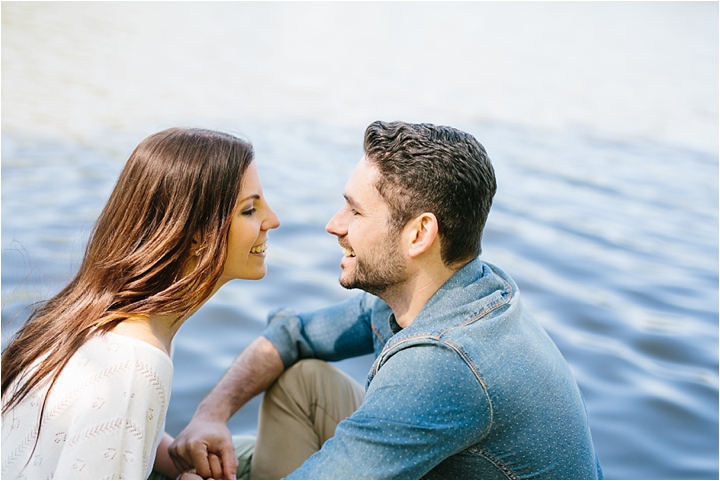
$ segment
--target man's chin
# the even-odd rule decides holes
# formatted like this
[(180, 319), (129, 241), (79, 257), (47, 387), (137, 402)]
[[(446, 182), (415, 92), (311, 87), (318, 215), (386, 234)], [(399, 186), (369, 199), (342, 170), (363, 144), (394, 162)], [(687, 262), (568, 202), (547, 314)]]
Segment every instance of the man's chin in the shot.
[(366, 283), (359, 281), (358, 278), (345, 270), (344, 269), (339, 278), (339, 284), (344, 288), (349, 290), (354, 289), (358, 289), (373, 293), (367, 289)]
[(345, 276), (341, 275), (339, 279), (339, 283), (343, 288), (348, 289), (354, 289), (357, 287), (355, 281), (354, 283), (354, 279), (348, 278)]

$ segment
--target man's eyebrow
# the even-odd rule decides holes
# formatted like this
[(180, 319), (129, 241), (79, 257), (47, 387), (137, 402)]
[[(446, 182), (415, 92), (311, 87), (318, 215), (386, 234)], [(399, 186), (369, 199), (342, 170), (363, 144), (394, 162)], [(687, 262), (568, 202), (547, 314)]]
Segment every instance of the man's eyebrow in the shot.
[(358, 205), (351, 196), (346, 193), (342, 195), (344, 197), (346, 201), (351, 207), (356, 208), (358, 207)]

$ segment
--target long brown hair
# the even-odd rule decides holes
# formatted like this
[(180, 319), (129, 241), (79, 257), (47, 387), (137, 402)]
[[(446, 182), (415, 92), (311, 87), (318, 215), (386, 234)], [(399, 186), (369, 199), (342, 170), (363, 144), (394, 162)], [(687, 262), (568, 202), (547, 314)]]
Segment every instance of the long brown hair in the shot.
[[(251, 144), (232, 135), (200, 129), (173, 128), (151, 135), (140, 143), (128, 160), (109, 199), (93, 229), (80, 267), (74, 279), (60, 292), (33, 312), (2, 354), (2, 377), (3, 415), (19, 403), (39, 383), (47, 379), (51, 387), (73, 354), (89, 339), (112, 329), (129, 316), (147, 314), (182, 316), (203, 303), (211, 294), (222, 273), (227, 253), (227, 237), (232, 213), (239, 194), (242, 176), (255, 156)], [(17, 385), (9, 399), (4, 396), (15, 380)], [(197, 260), (194, 268), (188, 272), (188, 261), (191, 257)], [(36, 367), (32, 367), (39, 359), (43, 359)]]

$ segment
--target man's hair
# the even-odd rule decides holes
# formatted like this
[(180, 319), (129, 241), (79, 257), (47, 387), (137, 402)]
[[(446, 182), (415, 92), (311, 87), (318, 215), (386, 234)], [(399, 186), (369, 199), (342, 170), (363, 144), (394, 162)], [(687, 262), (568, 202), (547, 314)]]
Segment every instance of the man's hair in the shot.
[(367, 127), (364, 140), (364, 149), (367, 160), (380, 171), (375, 187), (390, 208), (392, 228), (399, 231), (414, 217), (424, 212), (434, 213), (438, 221), (441, 246), (441, 254), (444, 264), (450, 266), (473, 259), (481, 253), (481, 240), (483, 231), (496, 189), (496, 180), (492, 165), (483, 146), (471, 134), (446, 126), (375, 121)]

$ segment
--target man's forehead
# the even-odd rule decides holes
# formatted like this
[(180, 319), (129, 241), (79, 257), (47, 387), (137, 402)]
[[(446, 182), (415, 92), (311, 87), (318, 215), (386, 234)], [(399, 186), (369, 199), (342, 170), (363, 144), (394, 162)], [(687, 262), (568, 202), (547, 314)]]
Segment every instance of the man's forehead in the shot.
[(351, 177), (351, 178), (356, 177), (366, 179), (374, 180), (375, 176), (378, 174), (378, 170), (376, 166), (368, 160), (366, 156), (363, 156), (358, 162)]
[(364, 157), (358, 163), (350, 178), (346, 184), (344, 195), (349, 204), (359, 206), (370, 204), (380, 203), (384, 204), (384, 201), (380, 195), (376, 187), (376, 180), (379, 173), (378, 169)]

